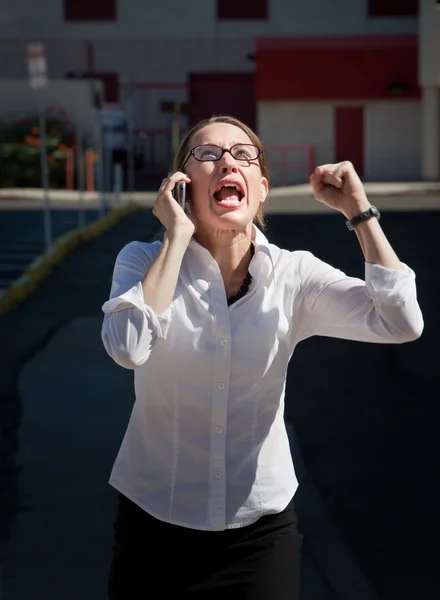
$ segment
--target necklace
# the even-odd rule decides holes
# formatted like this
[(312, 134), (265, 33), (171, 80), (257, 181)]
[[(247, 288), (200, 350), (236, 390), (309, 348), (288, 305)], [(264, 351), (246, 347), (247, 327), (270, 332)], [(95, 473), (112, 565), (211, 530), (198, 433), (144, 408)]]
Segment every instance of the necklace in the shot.
[[(248, 270), (244, 278), (241, 286), (239, 290), (235, 295), (228, 298), (227, 301), (229, 307), (231, 305), (235, 302), (244, 296), (248, 291), (252, 280), (252, 276), (250, 274)], [(255, 251), (255, 247), (253, 243), (251, 243), (250, 250), (251, 256), (251, 260), (254, 255)]]

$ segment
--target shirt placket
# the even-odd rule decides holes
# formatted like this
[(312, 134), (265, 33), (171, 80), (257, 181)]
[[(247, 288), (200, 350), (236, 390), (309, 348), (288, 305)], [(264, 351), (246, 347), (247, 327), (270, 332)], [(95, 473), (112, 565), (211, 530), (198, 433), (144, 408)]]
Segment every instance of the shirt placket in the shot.
[(231, 349), (231, 337), (229, 311), (225, 297), (223, 280), (216, 279), (212, 284), (211, 297), (215, 311), (216, 321), (216, 361), (215, 378), (213, 390), (211, 433), (210, 480), (211, 498), (210, 507), (211, 527), (216, 530), (224, 528), (226, 521), (226, 442), (227, 414), (230, 383)]

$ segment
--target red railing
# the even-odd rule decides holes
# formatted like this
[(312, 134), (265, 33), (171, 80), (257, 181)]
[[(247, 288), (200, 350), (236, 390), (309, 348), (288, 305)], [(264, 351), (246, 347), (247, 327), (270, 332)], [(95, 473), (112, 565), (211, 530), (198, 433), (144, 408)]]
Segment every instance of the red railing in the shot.
[(265, 149), (266, 157), (271, 176), (273, 186), (284, 186), (304, 183), (308, 182), (309, 176), (313, 171), (316, 165), (315, 148), (313, 145), (303, 144), (266, 144)]
[[(97, 158), (93, 150), (86, 150), (83, 157), (84, 163), (85, 191), (90, 192), (95, 191), (95, 165)], [(75, 149), (69, 148), (66, 152), (66, 190), (73, 190), (77, 188), (76, 181), (77, 176), (76, 169), (77, 166), (76, 161), (76, 154)]]

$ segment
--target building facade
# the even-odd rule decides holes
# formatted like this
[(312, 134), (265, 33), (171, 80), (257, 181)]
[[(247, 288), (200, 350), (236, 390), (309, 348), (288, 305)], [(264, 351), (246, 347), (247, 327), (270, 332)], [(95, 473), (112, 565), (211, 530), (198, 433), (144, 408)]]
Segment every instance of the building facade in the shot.
[(0, 79), (27, 78), (26, 43), (38, 41), (45, 44), (50, 78), (59, 80), (67, 77), (98, 78), (103, 82), (105, 106), (131, 106), (137, 138), (142, 140), (148, 160), (161, 164), (169, 159), (170, 129), (177, 119), (181, 131), (194, 120), (216, 113), (234, 113), (256, 128), (267, 146), (277, 185), (304, 182), (313, 164), (351, 159), (365, 180), (384, 181), (435, 180), (440, 178), (440, 65), (440, 2), (433, 0), (339, 0), (332, 1), (241, 0), (160, 0), (47, 0), (37, 3), (27, 0), (3, 0), (0, 16), (0, 48), (5, 59), (0, 65)]
[(422, 178), (428, 180), (440, 180), (440, 0), (419, 0), (420, 9), (419, 24), (419, 82), (421, 89), (421, 100), (422, 128), (421, 132), (422, 146), (421, 160), (422, 168)]

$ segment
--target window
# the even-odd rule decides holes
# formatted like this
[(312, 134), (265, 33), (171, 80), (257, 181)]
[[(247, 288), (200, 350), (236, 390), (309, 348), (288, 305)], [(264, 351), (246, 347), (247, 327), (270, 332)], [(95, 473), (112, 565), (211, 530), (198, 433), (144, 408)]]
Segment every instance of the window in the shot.
[(371, 17), (411, 17), (418, 16), (418, 0), (368, 0), (368, 15)]
[(64, 0), (64, 17), (65, 21), (115, 21), (117, 17), (117, 0)]
[(266, 20), (269, 16), (269, 0), (217, 0), (217, 16), (218, 20), (252, 20), (256, 19), (261, 20)]

